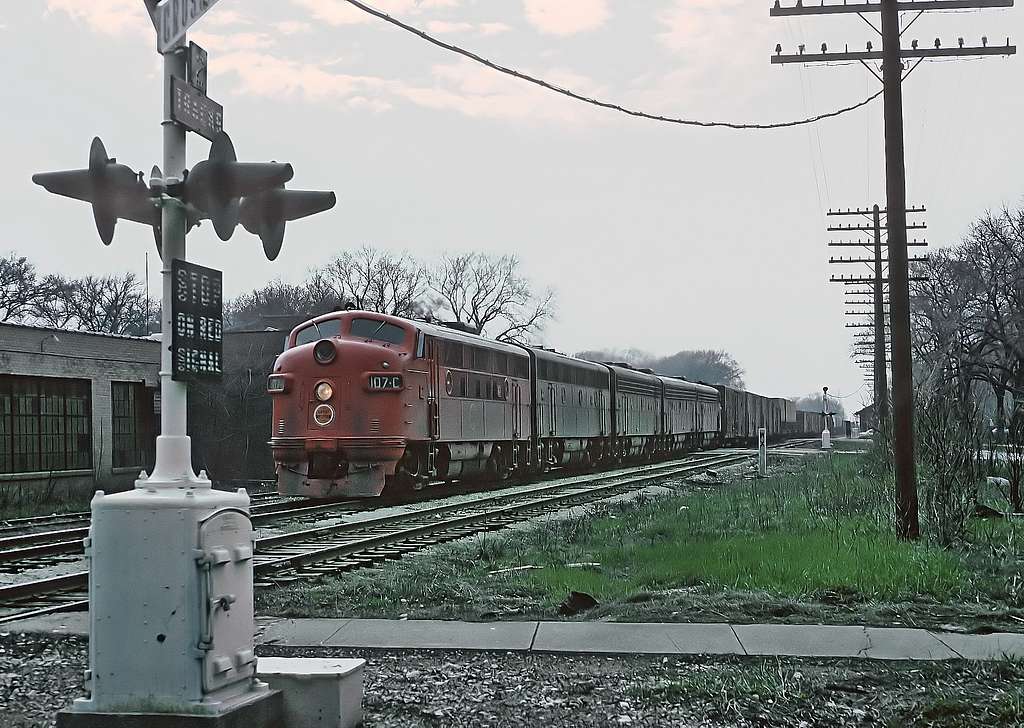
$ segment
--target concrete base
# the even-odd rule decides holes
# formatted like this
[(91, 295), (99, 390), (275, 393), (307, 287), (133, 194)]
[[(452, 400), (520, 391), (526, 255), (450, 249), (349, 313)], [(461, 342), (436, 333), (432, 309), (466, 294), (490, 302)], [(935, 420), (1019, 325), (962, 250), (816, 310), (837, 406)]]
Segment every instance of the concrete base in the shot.
[(337, 658), (294, 658), (260, 657), (257, 663), (258, 678), (284, 694), (285, 718), (288, 728), (355, 728), (362, 724), (362, 705), (364, 660)]
[(60, 711), (57, 716), (57, 728), (291, 728), (291, 724), (284, 722), (284, 698), (279, 690), (269, 690), (258, 698), (216, 715), (169, 713), (111, 713)]

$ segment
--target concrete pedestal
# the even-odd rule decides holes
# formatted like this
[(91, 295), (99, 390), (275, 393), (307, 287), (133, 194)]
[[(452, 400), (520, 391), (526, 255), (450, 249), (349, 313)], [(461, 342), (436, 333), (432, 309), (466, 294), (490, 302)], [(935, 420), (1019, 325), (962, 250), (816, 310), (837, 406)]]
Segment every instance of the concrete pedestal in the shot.
[(57, 716), (57, 728), (291, 728), (292, 724), (284, 721), (284, 697), (279, 690), (264, 690), (243, 703), (214, 715), (207, 714), (120, 712), (90, 712), (60, 711)]
[(257, 677), (284, 694), (285, 720), (288, 728), (355, 728), (362, 724), (362, 703), (364, 659), (320, 658), (292, 658), (260, 657), (257, 663)]

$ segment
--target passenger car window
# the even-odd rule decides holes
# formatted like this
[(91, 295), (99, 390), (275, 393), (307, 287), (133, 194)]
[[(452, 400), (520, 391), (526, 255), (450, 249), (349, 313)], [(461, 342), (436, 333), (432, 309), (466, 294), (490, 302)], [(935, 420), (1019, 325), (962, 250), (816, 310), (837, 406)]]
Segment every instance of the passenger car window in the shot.
[(371, 319), (356, 318), (351, 321), (350, 336), (357, 338), (363, 338), (397, 344), (405, 343), (406, 331), (402, 327), (383, 321)]
[(296, 346), (317, 341), (329, 337), (339, 336), (341, 332), (341, 321), (338, 319), (329, 319), (308, 326), (299, 331), (296, 336)]

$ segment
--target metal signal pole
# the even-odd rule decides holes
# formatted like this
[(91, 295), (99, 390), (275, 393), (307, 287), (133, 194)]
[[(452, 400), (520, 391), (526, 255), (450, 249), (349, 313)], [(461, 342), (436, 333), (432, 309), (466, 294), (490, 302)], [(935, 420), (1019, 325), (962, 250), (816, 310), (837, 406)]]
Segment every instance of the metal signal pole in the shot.
[[(918, 506), (914, 454), (913, 397), (906, 222), (906, 201), (902, 97), (903, 59), (914, 58), (920, 62), (927, 58), (1003, 55), (1014, 55), (1017, 49), (1008, 42), (1003, 47), (989, 47), (987, 38), (982, 38), (982, 46), (966, 47), (960, 38), (957, 48), (942, 48), (938, 38), (932, 48), (919, 48), (916, 39), (909, 48), (900, 48), (900, 11), (917, 12), (907, 27), (927, 11), (1013, 7), (1015, 0), (882, 0), (878, 3), (849, 1), (805, 5), (799, 0), (792, 7), (782, 7), (780, 0), (776, 0), (769, 14), (774, 17), (834, 14), (857, 14), (882, 36), (882, 51), (876, 51), (868, 43), (866, 51), (851, 51), (847, 46), (843, 51), (831, 52), (822, 44), (820, 53), (806, 53), (802, 44), (797, 54), (783, 54), (781, 45), (777, 45), (771, 63), (831, 63), (839, 61), (859, 61), (882, 82), (884, 106), (888, 244), (891, 311), (893, 408), (893, 447), (897, 494), (897, 535), (903, 539), (919, 538)], [(869, 60), (882, 60), (882, 77), (866, 64)], [(881, 29), (876, 28), (866, 16), (878, 12), (881, 17)]]
[[(172, 261), (186, 259), (185, 243), (187, 222), (184, 205), (179, 196), (164, 194), (161, 201), (162, 310), (161, 315), (161, 432), (156, 445), (156, 461), (152, 478), (156, 482), (181, 480), (186, 482), (195, 480), (191, 459), (191, 443), (186, 431), (187, 382), (173, 380), (172, 352), (174, 283), (172, 273)], [(173, 120), (173, 77), (186, 78), (186, 52), (183, 46), (163, 54), (164, 83), (162, 124), (164, 185), (171, 188), (183, 181), (186, 165), (186, 128)]]

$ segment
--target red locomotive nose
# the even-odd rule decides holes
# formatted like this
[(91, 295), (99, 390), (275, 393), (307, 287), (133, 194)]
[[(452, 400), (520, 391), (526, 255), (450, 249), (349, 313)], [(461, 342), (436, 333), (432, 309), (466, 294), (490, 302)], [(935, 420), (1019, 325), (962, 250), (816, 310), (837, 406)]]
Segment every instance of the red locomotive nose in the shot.
[(405, 451), (411, 418), (407, 413), (418, 401), (415, 367), (408, 367), (414, 348), (414, 333), (377, 315), (358, 312), (332, 315), (291, 332), (288, 349), (279, 356), (267, 387), (273, 398), (273, 429), (271, 445), (278, 467), (279, 491), (285, 494), (318, 498), (379, 495)]

